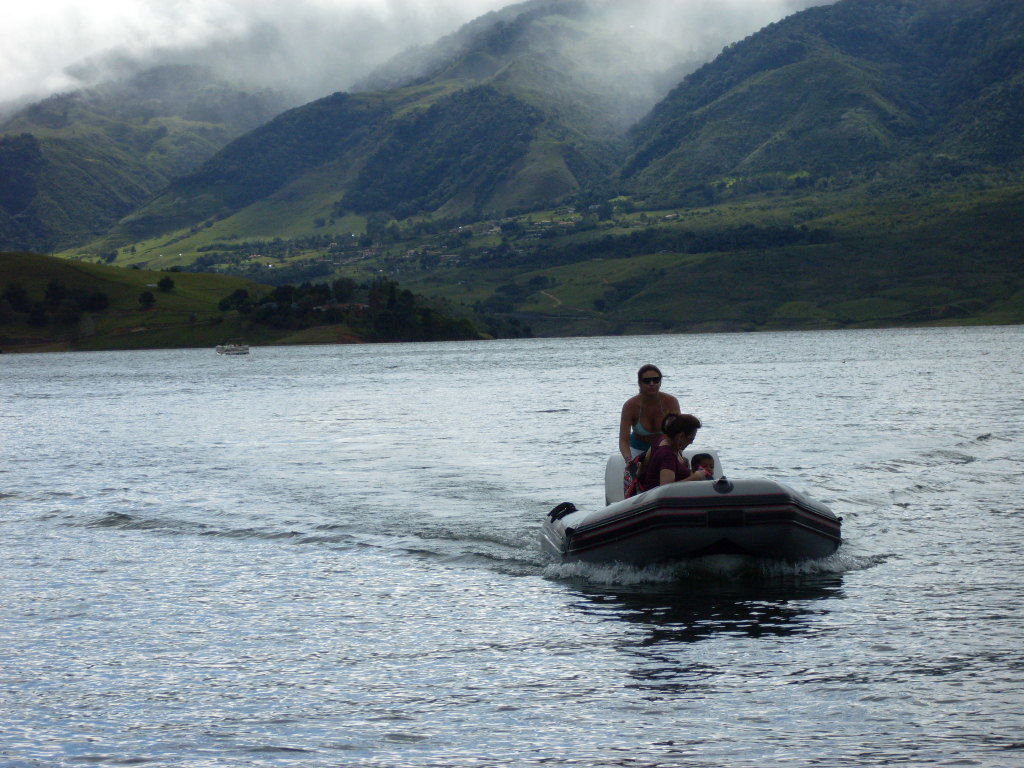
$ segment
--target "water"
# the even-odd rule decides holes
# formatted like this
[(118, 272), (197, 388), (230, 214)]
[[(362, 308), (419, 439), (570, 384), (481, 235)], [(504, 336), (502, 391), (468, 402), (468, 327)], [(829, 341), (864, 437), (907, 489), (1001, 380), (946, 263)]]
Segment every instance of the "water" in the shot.
[[(687, 336), (343, 347), (257, 348), (250, 357), (223, 358), (208, 350), (0, 357), (0, 766), (732, 766), (1023, 765), (1024, 757), (1024, 504), (1021, 500), (1024, 328), (996, 328)], [(666, 371), (665, 388), (706, 423), (697, 443), (718, 448), (729, 475), (764, 474), (806, 491), (844, 516), (844, 544), (832, 558), (799, 566), (725, 561), (645, 568), (575, 566), (549, 562), (538, 548), (542, 513), (564, 499), (585, 507), (603, 504), (603, 461), (615, 448), (618, 414), (640, 365), (651, 360)]]

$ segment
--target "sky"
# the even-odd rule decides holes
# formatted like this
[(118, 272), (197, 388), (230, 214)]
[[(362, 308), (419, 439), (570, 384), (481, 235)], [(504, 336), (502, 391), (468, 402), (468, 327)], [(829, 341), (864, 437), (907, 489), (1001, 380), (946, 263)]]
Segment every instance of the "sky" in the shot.
[[(5, 43), (0, 49), (0, 103), (37, 98), (78, 87), (127, 71), (128, 62), (200, 62), (213, 65), (219, 73), (255, 84), (296, 90), (309, 99), (345, 88), (409, 45), (430, 43), (476, 17), (509, 4), (509, 0), (87, 0), (0, 0)], [(651, 24), (671, 18), (671, 30), (684, 49), (716, 49), (796, 10), (830, 0), (651, 0)]]

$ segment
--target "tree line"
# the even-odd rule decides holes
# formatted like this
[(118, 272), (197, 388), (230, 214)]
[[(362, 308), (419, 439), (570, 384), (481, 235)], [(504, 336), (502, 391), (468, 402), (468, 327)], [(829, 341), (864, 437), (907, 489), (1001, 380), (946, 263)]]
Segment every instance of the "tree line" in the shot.
[[(75, 326), (86, 313), (99, 313), (108, 309), (111, 303), (108, 295), (99, 289), (71, 288), (55, 277), (48, 282), (41, 296), (34, 296), (20, 282), (11, 282), (5, 285), (0, 293), (0, 325), (22, 321), (33, 327), (60, 326)], [(138, 296), (139, 305), (144, 311), (152, 308), (158, 300), (152, 291), (144, 290)], [(164, 293), (172, 292), (176, 284), (170, 277), (164, 276), (156, 284), (158, 291)]]
[(494, 253), (491, 258), (498, 260), (505, 266), (544, 267), (574, 263), (599, 258), (628, 258), (662, 251), (674, 253), (692, 254), (770, 249), (782, 246), (821, 244), (835, 242), (834, 232), (822, 229), (811, 229), (805, 226), (760, 226), (747, 224), (737, 227), (699, 232), (666, 228), (654, 228), (635, 231), (627, 235), (611, 235), (576, 243), (542, 243), (513, 255), (506, 250)]
[(348, 278), (340, 278), (330, 282), (279, 285), (266, 295), (258, 298), (251, 296), (246, 289), (238, 289), (220, 301), (219, 308), (223, 312), (236, 311), (255, 325), (264, 325), (276, 328), (298, 330), (323, 325), (346, 324), (369, 341), (420, 341), (476, 339), (481, 335), (468, 319), (454, 317), (444, 309), (430, 304), (422, 297), (400, 287), (398, 283), (387, 278), (380, 277), (367, 284), (359, 284)]
[(77, 324), (86, 312), (102, 312), (110, 306), (110, 299), (103, 291), (75, 288), (69, 288), (59, 280), (53, 279), (47, 285), (41, 297), (33, 297), (21, 283), (15, 282), (8, 283), (0, 294), (0, 323), (9, 323), (24, 321), (35, 327), (42, 327), (52, 324), (71, 326)]

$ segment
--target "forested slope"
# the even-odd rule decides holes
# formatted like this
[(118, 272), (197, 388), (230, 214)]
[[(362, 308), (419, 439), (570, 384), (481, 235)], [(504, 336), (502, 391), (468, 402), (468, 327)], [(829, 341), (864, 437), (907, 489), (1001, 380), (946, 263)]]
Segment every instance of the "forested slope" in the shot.
[(279, 110), (284, 101), (278, 94), (248, 92), (213, 79), (207, 70), (178, 66), (149, 70), (128, 79), (88, 90), (57, 95), (23, 109), (0, 126), (0, 248), (51, 250), (100, 234), (167, 184), (168, 180), (192, 170), (230, 140), (266, 120)]

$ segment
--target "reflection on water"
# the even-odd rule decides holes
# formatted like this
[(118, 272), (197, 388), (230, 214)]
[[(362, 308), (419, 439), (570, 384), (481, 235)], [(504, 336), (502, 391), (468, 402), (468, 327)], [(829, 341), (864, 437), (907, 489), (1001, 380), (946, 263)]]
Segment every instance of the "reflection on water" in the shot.
[(841, 574), (813, 576), (784, 576), (734, 581), (703, 579), (643, 587), (577, 587), (576, 591), (585, 601), (574, 604), (581, 611), (635, 624), (643, 628), (644, 636), (636, 641), (638, 649), (666, 643), (696, 643), (722, 635), (744, 636), (754, 638), (770, 635), (783, 637), (820, 632), (816, 619), (833, 609), (827, 601), (843, 598)]
[(723, 676), (739, 674), (746, 667), (773, 666), (772, 651), (761, 642), (752, 643), (743, 655), (743, 661), (734, 660), (725, 670), (694, 647), (707, 642), (797, 638), (812, 638), (822, 633), (822, 618), (839, 607), (834, 603), (843, 598), (842, 575), (833, 573), (812, 575), (757, 573), (732, 562), (726, 574), (721, 567), (688, 567), (684, 576), (668, 582), (627, 586), (576, 585), (572, 591), (579, 597), (572, 607), (584, 615), (627, 624), (631, 629), (616, 643), (618, 652), (633, 660), (628, 675), (634, 680), (631, 686), (655, 696), (704, 695), (720, 687)]

